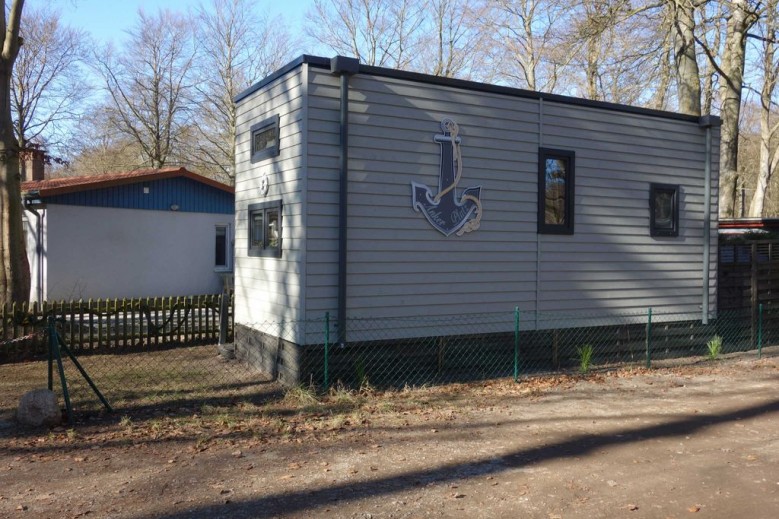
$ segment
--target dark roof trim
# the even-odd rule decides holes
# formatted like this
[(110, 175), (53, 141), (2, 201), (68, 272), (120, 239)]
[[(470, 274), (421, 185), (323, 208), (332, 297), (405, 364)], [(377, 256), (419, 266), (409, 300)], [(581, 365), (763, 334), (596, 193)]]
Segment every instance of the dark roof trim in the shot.
[[(456, 88), (481, 92), (501, 94), (510, 96), (548, 101), (564, 104), (596, 108), (604, 110), (691, 122), (708, 126), (717, 126), (721, 123), (719, 117), (708, 115), (701, 118), (691, 115), (607, 102), (591, 100), (568, 96), (533, 91), (511, 87), (476, 82), (472, 81), (436, 76), (414, 72), (360, 64), (358, 73), (363, 74)], [(236, 96), (234, 100), (237, 103), (293, 70), (305, 64), (318, 68), (331, 69), (331, 59), (308, 55), (303, 55)]]

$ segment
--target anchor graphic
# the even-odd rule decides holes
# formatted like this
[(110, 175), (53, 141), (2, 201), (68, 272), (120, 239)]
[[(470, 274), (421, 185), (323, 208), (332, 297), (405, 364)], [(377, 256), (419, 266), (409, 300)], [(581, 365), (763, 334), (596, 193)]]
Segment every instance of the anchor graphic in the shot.
[(446, 236), (456, 233), (458, 236), (479, 229), (482, 211), (480, 199), (481, 186), (466, 188), (458, 199), (457, 189), (462, 173), (462, 165), (460, 147), (459, 127), (455, 121), (447, 117), (440, 122), (443, 134), (435, 135), (433, 140), (441, 145), (441, 161), (438, 193), (434, 195), (427, 185), (412, 181), (412, 206), (415, 211), (421, 211), (432, 226)]

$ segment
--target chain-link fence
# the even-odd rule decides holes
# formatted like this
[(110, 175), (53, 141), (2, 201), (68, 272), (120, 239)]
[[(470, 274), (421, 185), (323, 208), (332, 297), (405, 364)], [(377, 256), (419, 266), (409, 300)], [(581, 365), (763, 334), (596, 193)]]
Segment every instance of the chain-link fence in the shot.
[(280, 385), (268, 383), (277, 379), (287, 385), (302, 384), (325, 391), (337, 385), (352, 386), (397, 387), (510, 377), (521, 381), (524, 377), (559, 372), (577, 373), (626, 366), (645, 367), (675, 364), (743, 352), (759, 357), (765, 347), (779, 342), (779, 311), (760, 308), (758, 312), (724, 312), (704, 323), (698, 315), (645, 311), (616, 314), (508, 312), (439, 317), (348, 319), (343, 331), (326, 315), (320, 319), (236, 325), (236, 344), (215, 345), (150, 344), (125, 351), (77, 351), (69, 358), (67, 322), (56, 324), (60, 344), (44, 329), (50, 349), (29, 360), (0, 365), (0, 412), (11, 412), (24, 390), (51, 385), (63, 395), (57, 356), (62, 358), (62, 373), (75, 412), (100, 412), (104, 407), (89, 380), (116, 412), (124, 414), (152, 408), (177, 411), (267, 397), (281, 392)]
[(628, 365), (651, 367), (655, 363), (694, 358), (714, 358), (735, 352), (752, 351), (760, 355), (764, 344), (771, 344), (779, 330), (779, 315), (761, 311), (754, 316), (742, 311), (724, 313), (703, 323), (700, 315), (646, 311), (605, 315), (593, 313), (545, 313), (513, 311), (500, 314), (475, 314), (453, 317), (432, 317), (381, 319), (348, 319), (344, 338), (340, 336), (335, 324), (327, 320), (326, 340), (316, 345), (301, 347), (300, 382), (315, 384), (327, 388), (336, 382), (354, 387), (366, 383), (379, 386), (397, 386), (510, 377), (518, 380), (523, 376), (561, 371), (587, 372), (591, 370)]

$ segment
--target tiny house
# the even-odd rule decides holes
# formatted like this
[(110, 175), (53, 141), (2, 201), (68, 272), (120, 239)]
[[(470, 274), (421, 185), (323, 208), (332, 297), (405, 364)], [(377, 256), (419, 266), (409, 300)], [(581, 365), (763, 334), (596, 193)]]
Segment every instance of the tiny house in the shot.
[[(716, 284), (719, 120), (713, 116), (698, 117), (368, 66), (350, 58), (301, 57), (236, 97), (238, 116), (236, 179), (236, 348), (260, 351), (263, 366), (293, 380), (306, 376), (292, 367), (300, 349), (323, 342), (322, 334), (304, 323), (331, 314), (340, 343), (369, 339), (347, 333), (346, 319), (422, 318), (417, 326), (400, 326), (388, 333), (398, 339), (426, 335), (424, 318), (507, 311), (517, 307), (526, 312), (587, 312), (600, 316), (643, 310), (696, 314), (703, 319), (716, 316)], [(451, 334), (479, 332), (477, 324), (466, 330), (451, 326)]]

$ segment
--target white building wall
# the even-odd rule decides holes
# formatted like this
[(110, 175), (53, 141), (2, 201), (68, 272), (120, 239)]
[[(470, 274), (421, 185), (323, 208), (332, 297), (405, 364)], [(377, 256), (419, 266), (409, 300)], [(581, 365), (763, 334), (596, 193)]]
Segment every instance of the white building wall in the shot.
[[(304, 215), (305, 185), (303, 180), (305, 168), (306, 66), (304, 65), (268, 85), (240, 102), (237, 107), (236, 182), (235, 188), (236, 204), (235, 322), (298, 343), (299, 325), (294, 323), (304, 315), (304, 288), (300, 280), (304, 278), (306, 224)], [(248, 208), (250, 204), (279, 200), (283, 201), (282, 214), (282, 258), (248, 256)], [(279, 155), (251, 164), (250, 129), (252, 125), (276, 115), (280, 118)], [(261, 187), (263, 176), (268, 180), (268, 193), (263, 195)]]
[(215, 230), (217, 225), (233, 226), (233, 215), (121, 209), (48, 204), (46, 211), (44, 260), (47, 290), (45, 296), (47, 300), (179, 296), (218, 293), (223, 289), (220, 273), (215, 267)]

